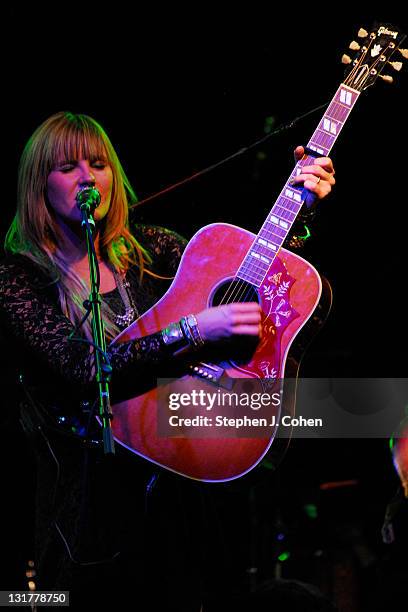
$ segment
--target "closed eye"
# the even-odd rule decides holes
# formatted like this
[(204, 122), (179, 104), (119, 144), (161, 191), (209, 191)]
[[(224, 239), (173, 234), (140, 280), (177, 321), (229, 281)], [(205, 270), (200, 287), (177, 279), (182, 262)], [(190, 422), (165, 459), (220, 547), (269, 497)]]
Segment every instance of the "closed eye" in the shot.
[(59, 167), (58, 170), (61, 172), (65, 173), (69, 172), (74, 169), (75, 165), (73, 164), (64, 164), (64, 165)]
[[(73, 170), (78, 164), (78, 162), (74, 160), (68, 160), (57, 165), (55, 169), (63, 173), (67, 173)], [(91, 160), (90, 163), (91, 167), (96, 169), (101, 170), (105, 169), (108, 165), (106, 161), (102, 160)]]

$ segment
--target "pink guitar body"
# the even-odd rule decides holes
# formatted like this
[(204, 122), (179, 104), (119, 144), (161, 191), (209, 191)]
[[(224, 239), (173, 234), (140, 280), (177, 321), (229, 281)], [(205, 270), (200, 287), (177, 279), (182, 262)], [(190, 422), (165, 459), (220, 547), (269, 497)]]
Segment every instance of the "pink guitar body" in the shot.
[[(214, 482), (234, 479), (248, 472), (261, 461), (271, 446), (276, 432), (265, 438), (212, 438), (158, 437), (157, 387), (142, 394), (113, 405), (113, 432), (117, 442), (152, 462), (190, 478)], [(255, 238), (254, 234), (229, 224), (212, 224), (201, 229), (191, 240), (185, 250), (176, 276), (171, 286), (161, 300), (115, 339), (115, 343), (142, 337), (158, 331), (185, 315), (198, 312), (212, 305), (212, 296), (222, 284), (233, 279), (244, 257)], [(263, 311), (262, 339), (249, 363), (236, 366), (230, 361), (223, 374), (234, 379), (246, 378), (265, 379), (283, 378), (290, 348), (296, 336), (311, 316), (318, 304), (322, 289), (322, 282), (316, 270), (302, 258), (281, 248), (258, 291), (258, 299)], [(188, 375), (193, 388), (197, 377)], [(294, 402), (293, 393), (282, 401)]]

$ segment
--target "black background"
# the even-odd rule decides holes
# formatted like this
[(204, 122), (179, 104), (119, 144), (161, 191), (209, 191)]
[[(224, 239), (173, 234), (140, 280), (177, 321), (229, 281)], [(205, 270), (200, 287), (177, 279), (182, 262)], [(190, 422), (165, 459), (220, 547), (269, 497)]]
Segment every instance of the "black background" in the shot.
[[(218, 161), (263, 136), (267, 117), (273, 117), (275, 128), (330, 100), (344, 75), (340, 59), (360, 26), (367, 28), (375, 21), (394, 23), (407, 32), (400, 14), (344, 11), (340, 16), (333, 7), (261, 9), (210, 9), (204, 4), (180, 11), (150, 4), (149, 13), (117, 4), (113, 7), (85, 7), (11, 9), (6, 22), (3, 55), (3, 192), (2, 235), (10, 222), (14, 211), (17, 164), (23, 146), (36, 127), (51, 114), (64, 109), (89, 114), (105, 126), (140, 200)], [(306, 355), (301, 372), (306, 376), (348, 376), (405, 377), (407, 331), (405, 302), (407, 213), (405, 192), (406, 156), (406, 98), (408, 79), (406, 64), (400, 74), (389, 68), (395, 79), (393, 86), (380, 81), (361, 95), (332, 153), (338, 182), (331, 197), (322, 203), (304, 254), (333, 285), (334, 303), (330, 318)], [(306, 498), (318, 500), (323, 513), (320, 519), (321, 534), (328, 534), (332, 520), (344, 540), (340, 508), (347, 509), (347, 525), (365, 525), (364, 542), (374, 550), (376, 572), (385, 553), (379, 541), (382, 513), (397, 482), (385, 440), (316, 442), (306, 445), (296, 440), (281, 471), (282, 513), (299, 538), (299, 517), (294, 521), (289, 508), (301, 510)], [(307, 142), (323, 111), (319, 111), (254, 149), (139, 209), (140, 220), (164, 225), (190, 238), (196, 230), (210, 222), (226, 221), (257, 232), (291, 170), (294, 146)], [(338, 489), (336, 498), (322, 495), (320, 485), (327, 480), (343, 480), (356, 479), (358, 484)], [(286, 567), (287, 577), (302, 578), (314, 545), (307, 542), (299, 555), (306, 563)], [(3, 445), (14, 463), (25, 457), (21, 442)], [(269, 487), (260, 487), (258, 505), (268, 508)], [(264, 529), (273, 520), (259, 509), (255, 513)], [(15, 483), (23, 470), (10, 467), (9, 480)], [(326, 551), (338, 547), (327, 537), (320, 546)], [(344, 557), (356, 563), (353, 542)], [(238, 557), (243, 568), (249, 563), (242, 549)], [(356, 589), (367, 596), (359, 576)], [(30, 515), (30, 493), (24, 500)]]

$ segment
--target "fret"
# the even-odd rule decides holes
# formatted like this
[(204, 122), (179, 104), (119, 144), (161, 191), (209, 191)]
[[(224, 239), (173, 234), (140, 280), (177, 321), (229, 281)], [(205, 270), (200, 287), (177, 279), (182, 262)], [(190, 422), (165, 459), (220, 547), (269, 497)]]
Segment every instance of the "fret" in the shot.
[(246, 264), (241, 266), (239, 270), (239, 273), (245, 274), (249, 276), (250, 275), (255, 279), (259, 280), (265, 276), (265, 272), (267, 271), (269, 266), (265, 267), (260, 265), (256, 266), (254, 262), (246, 262)]
[[(289, 200), (291, 204), (295, 202), (301, 203), (302, 199), (301, 192), (292, 188), (293, 187), (286, 187), (281, 197), (285, 199), (285, 200)], [(298, 212), (297, 210), (296, 213)]]
[(349, 110), (349, 105), (345, 103), (337, 101), (336, 101), (339, 106), (344, 108), (348, 110), (347, 111)]
[[(295, 213), (296, 214), (298, 213), (301, 206), (301, 192), (293, 190), (297, 195), (295, 197), (296, 201), (290, 200), (289, 198), (285, 198), (284, 202), (285, 204), (285, 208), (291, 212)], [(300, 198), (300, 201), (298, 197), (297, 197), (299, 194)]]
[[(272, 215), (269, 220), (269, 222), (277, 227), (282, 227), (285, 231), (289, 226), (290, 220), (291, 219), (287, 216), (283, 218), (277, 218), (275, 215)], [(285, 211), (289, 214), (290, 211)], [(278, 221), (274, 220), (278, 219)]]
[(329, 109), (330, 110), (326, 113), (326, 117), (333, 119), (339, 122), (340, 123), (344, 124), (349, 114), (350, 110), (351, 109), (339, 107), (338, 105), (333, 105), (333, 108)]
[(338, 119), (333, 117), (326, 114), (323, 119), (315, 133), (312, 137), (311, 141), (315, 141), (327, 149), (327, 153), (331, 149), (343, 126), (343, 122), (339, 121)]
[(359, 93), (349, 88), (342, 84), (337, 91), (331, 104), (329, 108), (330, 113), (330, 107), (336, 107), (338, 113), (342, 115), (348, 115), (359, 95)]
[(326, 152), (320, 145), (314, 143), (313, 140), (313, 139), (308, 142), (307, 147), (312, 150), (317, 152), (320, 156), (326, 156), (329, 150), (327, 148)]
[(340, 99), (340, 103), (345, 105), (349, 108), (352, 104), (352, 92), (343, 87), (340, 87), (340, 93), (339, 97)]
[[(271, 258), (261, 258), (261, 255), (254, 250), (252, 248), (247, 255), (247, 264), (257, 272), (261, 270), (265, 273), (269, 267), (271, 263)], [(264, 260), (267, 259), (267, 261)]]
[(268, 257), (259, 252), (259, 248), (258, 250), (255, 250), (255, 249), (251, 251), (250, 255), (256, 259), (258, 259), (262, 262), (268, 265), (268, 268), (271, 263), (271, 259)]
[[(256, 240), (247, 254), (246, 259), (247, 264), (254, 267), (254, 269), (264, 268), (265, 265), (269, 266), (271, 262), (271, 259), (273, 255), (272, 252), (268, 254), (268, 257), (266, 257), (257, 252), (256, 245)], [(269, 261), (265, 261), (266, 258)]]
[[(293, 202), (289, 200), (285, 200), (281, 196), (273, 208), (269, 217), (265, 222), (272, 223), (276, 225), (281, 225), (281, 221), (285, 223), (290, 222), (295, 218), (299, 211), (300, 206), (294, 207), (292, 206)], [(287, 204), (289, 206), (284, 206), (283, 204)]]
[(344, 109), (344, 107), (339, 105), (335, 99), (336, 98), (334, 98), (328, 107), (324, 115), (339, 121), (344, 122), (340, 119), (336, 119), (336, 117), (343, 115), (347, 116), (348, 112), (348, 109)]
[(269, 240), (258, 238), (254, 243), (252, 250), (258, 252), (267, 257), (271, 257), (273, 252), (280, 246)]
[[(310, 139), (317, 144), (329, 150), (336, 138), (335, 134), (327, 132), (319, 127), (313, 135), (314, 136)], [(337, 130), (337, 125), (336, 128)]]
[(260, 280), (264, 277), (269, 267), (269, 266), (265, 268), (261, 267), (256, 268), (248, 265), (246, 267), (242, 266), (241, 267), (239, 271), (239, 274), (243, 275), (250, 276), (255, 280), (259, 281)]
[[(270, 230), (266, 229), (266, 227), (264, 231), (259, 232), (259, 236), (277, 245), (277, 246), (281, 246), (287, 234), (287, 230), (273, 226)], [(277, 231), (279, 229), (282, 231)]]
[[(325, 115), (329, 117), (339, 121), (344, 124), (352, 108), (340, 103), (335, 99), (329, 107)], [(353, 103), (355, 102), (356, 98), (355, 98)]]
[(273, 224), (270, 224), (273, 226), (269, 229), (265, 228), (263, 231), (261, 230), (258, 235), (262, 237), (266, 237), (272, 242), (280, 246), (287, 234), (288, 231)]
[(292, 221), (295, 219), (296, 215), (291, 211), (283, 207), (279, 201), (279, 204), (275, 204), (274, 208), (271, 210), (273, 211), (270, 219), (271, 221), (274, 216), (280, 217), (281, 220), (288, 221)]
[(332, 120), (336, 121), (340, 124), (344, 125), (345, 122), (349, 114), (349, 109), (347, 109), (341, 108), (336, 105), (326, 113), (326, 117)]
[(268, 234), (275, 235), (279, 237), (283, 237), (286, 236), (286, 231), (282, 228), (270, 222), (267, 222), (273, 227), (269, 230), (265, 225), (265, 229), (264, 226), (259, 233), (260, 234)]
[(325, 115), (319, 126), (319, 130), (324, 132), (332, 137), (336, 136), (341, 128), (342, 126), (339, 127), (339, 122), (333, 119), (329, 119)]
[[(271, 238), (265, 239), (260, 238), (262, 239), (259, 240), (265, 240), (263, 241), (267, 244), (263, 245), (263, 246), (269, 250), (271, 252), (277, 252), (283, 241), (282, 239), (282, 242), (276, 241), (272, 240)], [(279, 237), (274, 236), (275, 239)]]
[(256, 248), (260, 249), (262, 246), (269, 251), (269, 255), (272, 255), (272, 253), (276, 253), (279, 249), (283, 241), (283, 239), (281, 243), (278, 239), (277, 241), (275, 236), (273, 238), (265, 239), (266, 245), (260, 245), (256, 242), (257, 246)]
[(276, 252), (278, 249), (278, 245), (274, 243), (270, 240), (267, 240), (262, 238), (258, 238), (257, 245), (259, 249), (259, 245), (265, 249), (265, 250), (268, 249), (270, 254), (271, 250), (272, 252)]
[(262, 265), (256, 265), (256, 264), (255, 260), (249, 261), (246, 259), (244, 264), (240, 267), (240, 272), (247, 274), (251, 274), (254, 276), (256, 275), (260, 277), (260, 278), (263, 277), (267, 269)]
[(261, 256), (257, 257), (253, 257), (252, 255), (249, 255), (250, 260), (247, 260), (246, 265), (241, 265), (240, 271), (244, 273), (253, 275), (255, 279), (264, 277), (270, 267), (273, 260), (277, 253), (272, 254), (272, 252), (268, 258), (268, 262), (261, 260)]
[(254, 279), (249, 276), (242, 274), (239, 271), (235, 277), (239, 279), (249, 283), (258, 288), (260, 287), (263, 281), (263, 278), (259, 279)]
[(318, 145), (323, 147), (327, 153), (330, 149), (335, 140), (335, 136), (324, 131), (325, 130), (318, 129), (313, 138), (312, 137), (312, 142), (317, 143)]
[[(274, 250), (268, 250), (267, 244), (267, 241), (265, 241), (266, 244), (261, 244), (258, 239), (254, 245), (252, 251), (253, 253), (254, 251), (260, 255), (261, 259), (267, 263), (269, 263), (270, 259), (273, 255)], [(263, 257), (264, 259), (261, 258)], [(267, 261), (264, 260), (266, 259)]]
[(241, 266), (239, 270), (237, 275), (241, 278), (244, 276), (248, 277), (244, 280), (249, 280), (249, 277), (251, 277), (251, 282), (254, 281), (260, 282), (264, 278), (268, 268), (267, 269), (263, 268), (258, 270), (249, 266), (245, 267)]

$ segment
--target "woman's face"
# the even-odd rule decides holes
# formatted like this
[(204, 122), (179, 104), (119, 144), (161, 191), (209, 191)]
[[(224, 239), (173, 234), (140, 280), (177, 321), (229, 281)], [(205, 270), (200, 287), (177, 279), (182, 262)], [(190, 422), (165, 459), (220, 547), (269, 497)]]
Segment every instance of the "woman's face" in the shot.
[(66, 222), (81, 222), (81, 214), (76, 201), (76, 195), (81, 188), (89, 186), (95, 187), (100, 192), (101, 200), (99, 205), (94, 212), (94, 221), (101, 221), (106, 215), (110, 206), (113, 178), (112, 170), (107, 161), (82, 159), (77, 161), (71, 161), (67, 160), (59, 163), (53, 168), (48, 177), (47, 184), (47, 190), (48, 202), (58, 217), (62, 218)]

